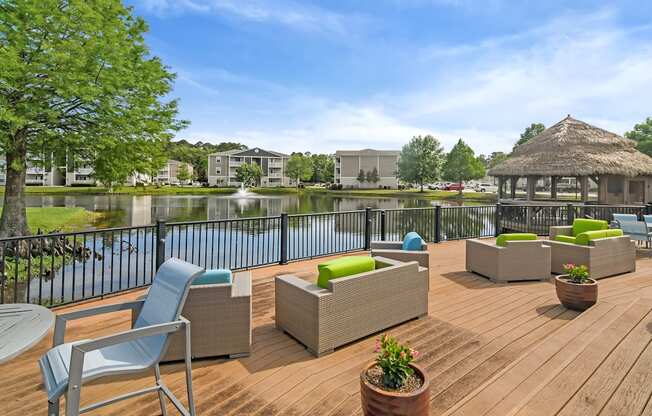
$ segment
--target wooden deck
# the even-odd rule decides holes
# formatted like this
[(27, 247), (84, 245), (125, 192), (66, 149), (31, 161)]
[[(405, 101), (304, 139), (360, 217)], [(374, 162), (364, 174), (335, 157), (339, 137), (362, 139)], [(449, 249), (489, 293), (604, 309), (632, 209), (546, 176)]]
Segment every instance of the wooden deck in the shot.
[[(600, 281), (600, 303), (582, 315), (559, 306), (551, 283), (496, 285), (483, 278), (464, 272), (464, 241), (431, 245), (430, 317), (409, 322), (388, 331), (422, 352), (419, 362), (431, 376), (431, 415), (652, 415), (652, 275), (652, 259), (639, 259), (637, 272)], [(254, 342), (252, 356), (236, 360), (200, 360), (193, 364), (193, 375), (198, 415), (360, 415), (358, 378), (361, 367), (373, 358), (374, 336), (337, 350), (332, 354), (316, 359), (295, 341), (274, 328), (273, 276), (283, 272), (296, 272), (307, 278), (314, 275), (315, 265), (322, 259), (254, 270)], [(17, 359), (0, 367), (0, 415), (46, 414), (46, 397), (42, 389), (37, 359), (51, 344), (48, 338)], [(82, 405), (149, 385), (153, 382), (153, 373), (136, 377), (107, 379), (89, 384), (82, 389)], [(128, 314), (118, 314), (70, 323), (67, 340), (95, 337), (128, 328)], [(101, 409), (92, 414), (149, 415), (160, 414), (155, 393)], [(163, 366), (164, 380), (182, 398), (185, 394), (182, 364)], [(92, 303), (114, 302), (137, 297), (139, 292)]]

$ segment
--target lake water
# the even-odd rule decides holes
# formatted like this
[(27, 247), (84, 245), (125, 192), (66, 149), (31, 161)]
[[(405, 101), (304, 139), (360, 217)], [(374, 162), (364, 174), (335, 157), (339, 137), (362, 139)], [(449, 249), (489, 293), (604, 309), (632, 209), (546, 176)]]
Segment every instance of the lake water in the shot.
[(96, 228), (149, 225), (160, 219), (172, 222), (181, 221), (195, 221), (234, 218), (275, 216), (284, 212), (290, 214), (359, 210), (368, 207), (386, 209), (428, 207), (438, 205), (453, 205), (447, 201), (430, 200), (416, 197), (406, 198), (346, 197), (320, 194), (284, 195), (265, 196), (252, 193), (241, 193), (230, 195), (176, 195), (154, 196), (114, 195), (27, 195), (27, 203), (28, 207), (82, 207), (90, 211), (106, 213), (100, 223), (95, 224)]

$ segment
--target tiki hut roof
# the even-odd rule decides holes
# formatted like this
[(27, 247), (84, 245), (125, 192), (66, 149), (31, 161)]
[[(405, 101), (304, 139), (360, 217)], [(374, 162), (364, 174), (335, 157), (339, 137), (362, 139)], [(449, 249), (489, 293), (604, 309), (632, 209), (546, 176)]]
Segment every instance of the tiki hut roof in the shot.
[(640, 176), (652, 176), (652, 158), (638, 151), (635, 147), (635, 142), (618, 135), (574, 119), (569, 116), (536, 136), (526, 143), (517, 147), (506, 160), (488, 171), (489, 175), (496, 176), (582, 176), (611, 174), (631, 177)]

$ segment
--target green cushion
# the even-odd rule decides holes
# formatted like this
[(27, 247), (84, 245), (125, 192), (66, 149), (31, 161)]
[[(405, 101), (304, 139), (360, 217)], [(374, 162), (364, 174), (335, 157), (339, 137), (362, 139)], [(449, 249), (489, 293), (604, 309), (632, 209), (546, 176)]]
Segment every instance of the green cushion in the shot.
[(516, 241), (533, 240), (537, 240), (538, 236), (532, 233), (506, 233), (504, 234), (500, 234), (496, 239), (496, 245), (499, 246), (504, 247), (507, 245), (507, 241)]
[(558, 235), (553, 239), (556, 241), (562, 242), (575, 244), (576, 237), (565, 235)]
[(583, 232), (601, 230), (605, 230), (609, 228), (607, 221), (600, 220), (588, 219), (581, 218), (573, 220), (572, 231), (572, 235), (576, 237)]
[(319, 276), (318, 278), (317, 285), (322, 288), (327, 289), (329, 288), (328, 280), (364, 273), (370, 271), (375, 270), (375, 260), (369, 256), (348, 256), (323, 263), (318, 265)]
[(592, 240), (611, 237), (616, 237), (624, 235), (621, 229), (608, 229), (606, 230), (588, 231), (579, 234), (575, 239), (575, 244), (584, 245), (589, 245), (589, 242)]
[(232, 272), (227, 269), (213, 269), (211, 270), (207, 270), (193, 281), (192, 285), (226, 284), (230, 284), (232, 281)]

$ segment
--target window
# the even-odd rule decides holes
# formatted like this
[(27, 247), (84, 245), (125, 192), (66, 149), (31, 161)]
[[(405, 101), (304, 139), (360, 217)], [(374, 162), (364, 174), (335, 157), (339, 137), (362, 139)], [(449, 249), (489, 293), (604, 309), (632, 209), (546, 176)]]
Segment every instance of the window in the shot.
[(219, 157), (215, 157), (216, 164), (217, 163), (221, 163), (221, 157), (217, 156)]
[(221, 175), (221, 167), (216, 167), (215, 173), (217, 174), (215, 175)]

